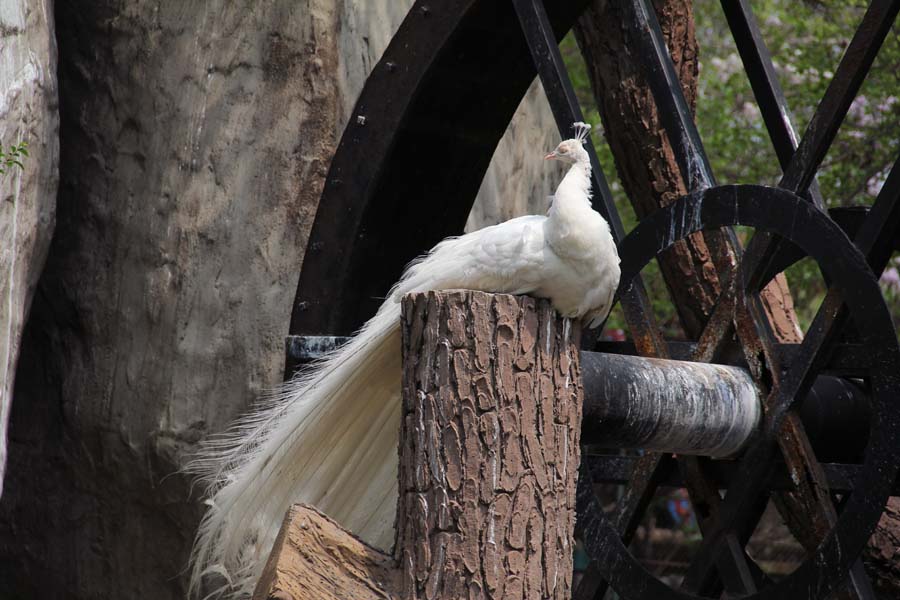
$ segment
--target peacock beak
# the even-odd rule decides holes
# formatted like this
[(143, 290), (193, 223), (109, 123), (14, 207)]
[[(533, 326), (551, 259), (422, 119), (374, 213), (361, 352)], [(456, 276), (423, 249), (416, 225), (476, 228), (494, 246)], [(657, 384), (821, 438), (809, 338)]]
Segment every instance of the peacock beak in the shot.
[(545, 156), (543, 160), (550, 160), (555, 159), (558, 155), (556, 151), (555, 150)]

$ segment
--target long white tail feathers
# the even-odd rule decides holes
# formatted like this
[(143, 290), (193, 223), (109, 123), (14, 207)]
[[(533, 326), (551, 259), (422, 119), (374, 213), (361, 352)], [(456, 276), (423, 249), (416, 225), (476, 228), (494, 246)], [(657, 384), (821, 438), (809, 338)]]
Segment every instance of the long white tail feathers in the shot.
[(400, 304), (390, 298), (352, 340), (285, 385), (225, 434), (211, 441), (186, 470), (199, 475), (208, 488), (209, 508), (201, 524), (192, 554), (191, 592), (196, 595), (207, 576), (220, 586), (210, 595), (225, 598), (249, 598), (263, 568), (287, 509), (296, 501), (312, 504), (370, 543), (388, 550), (393, 542), (397, 487), (397, 453), (400, 411)]

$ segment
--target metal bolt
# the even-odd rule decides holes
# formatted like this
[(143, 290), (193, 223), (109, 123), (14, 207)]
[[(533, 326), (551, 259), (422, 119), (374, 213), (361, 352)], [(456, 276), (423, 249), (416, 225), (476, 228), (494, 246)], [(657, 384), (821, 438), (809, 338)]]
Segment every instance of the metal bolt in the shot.
[(363, 115), (359, 115), (356, 120), (357, 124), (363, 127), (366, 123), (367, 118)]
[(392, 62), (388, 61), (390, 62), (386, 62), (386, 67), (389, 72), (394, 72), (396, 69), (396, 63)]

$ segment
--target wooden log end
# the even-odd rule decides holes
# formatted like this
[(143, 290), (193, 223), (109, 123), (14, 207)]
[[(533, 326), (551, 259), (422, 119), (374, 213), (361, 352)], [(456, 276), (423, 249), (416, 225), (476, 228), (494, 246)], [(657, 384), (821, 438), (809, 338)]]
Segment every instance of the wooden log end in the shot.
[(397, 576), (391, 556), (367, 544), (312, 506), (297, 503), (289, 510), (253, 596), (253, 600), (344, 600), (351, 598), (362, 600), (382, 600), (399, 597)]

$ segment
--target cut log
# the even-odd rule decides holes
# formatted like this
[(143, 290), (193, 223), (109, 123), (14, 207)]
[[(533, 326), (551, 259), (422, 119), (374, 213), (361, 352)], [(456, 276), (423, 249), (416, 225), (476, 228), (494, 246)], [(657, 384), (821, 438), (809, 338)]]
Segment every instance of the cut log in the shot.
[(347, 598), (413, 599), (501, 598), (505, 600), (568, 599), (571, 591), (576, 477), (579, 463), (582, 392), (578, 348), (580, 329), (556, 315), (547, 301), (469, 291), (414, 293), (403, 300), (403, 412), (400, 442), (398, 533), (393, 558), (371, 548), (310, 507), (294, 506), (287, 518), (253, 597), (259, 600), (311, 600)]
[(253, 600), (299, 600), (303, 599), (330, 600), (383, 600), (387, 598), (398, 598), (397, 572), (394, 568), (392, 557), (368, 545), (348, 532), (334, 521), (313, 507), (297, 504), (289, 511), (256, 589)]

